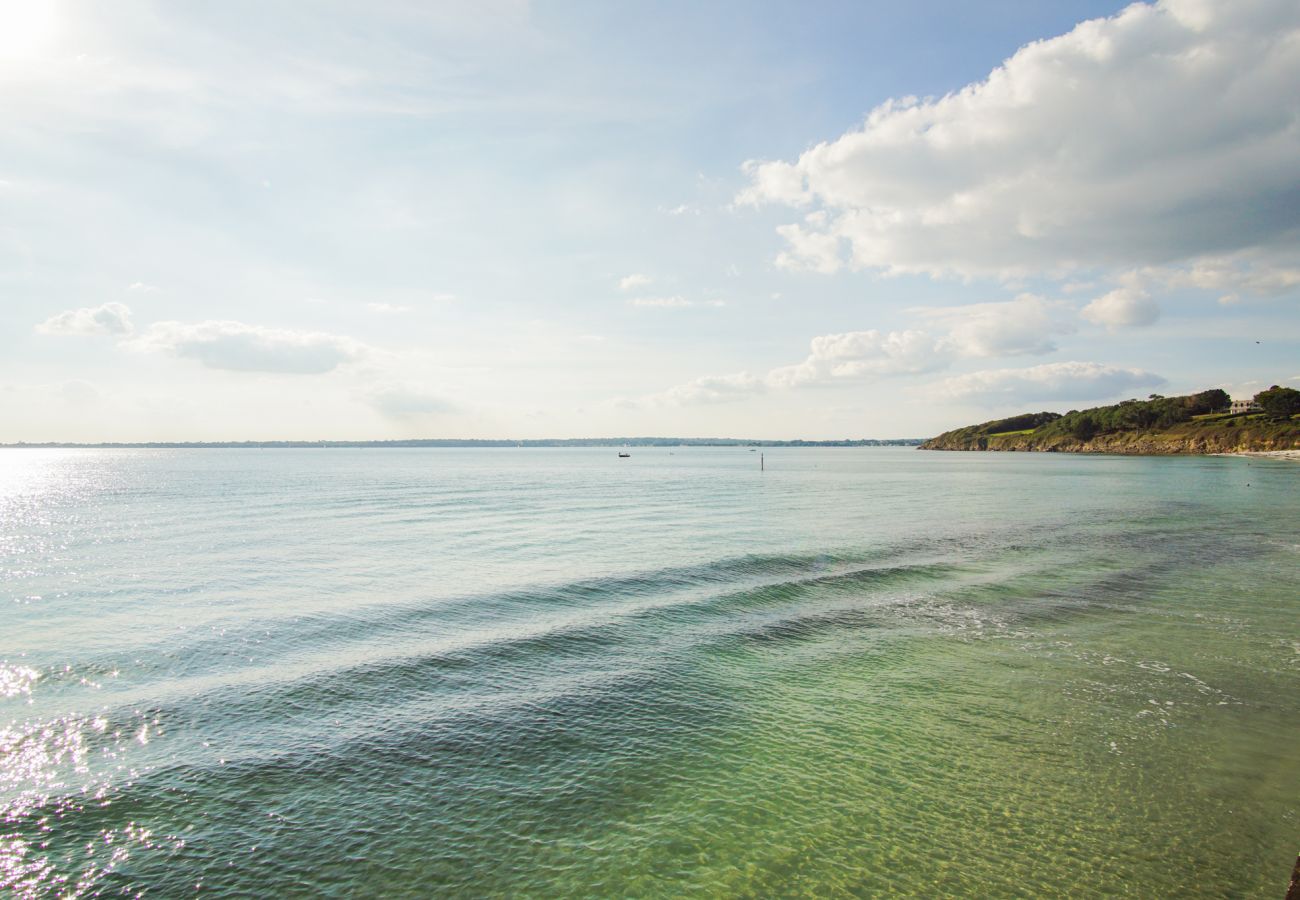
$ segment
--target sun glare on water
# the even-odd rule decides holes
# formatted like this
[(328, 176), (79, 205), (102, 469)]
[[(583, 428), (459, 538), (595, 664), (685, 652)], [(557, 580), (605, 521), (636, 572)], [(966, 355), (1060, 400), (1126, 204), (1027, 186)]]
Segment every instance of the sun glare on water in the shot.
[(57, 30), (59, 17), (57, 4), (51, 0), (0, 0), (0, 60), (29, 58), (37, 55), (50, 43)]

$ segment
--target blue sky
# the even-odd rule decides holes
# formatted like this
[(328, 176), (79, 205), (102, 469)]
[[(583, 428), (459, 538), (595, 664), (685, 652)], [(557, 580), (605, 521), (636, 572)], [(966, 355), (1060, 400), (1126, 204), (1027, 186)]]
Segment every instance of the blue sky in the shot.
[(581, 436), (651, 434), (826, 438), (916, 436), (1022, 409), (1068, 409), (1129, 397), (1221, 386), (1240, 396), (1300, 378), (1300, 13), (1290, 2), (1035, 3), (172, 3), (0, 2), (0, 440), (56, 440)]

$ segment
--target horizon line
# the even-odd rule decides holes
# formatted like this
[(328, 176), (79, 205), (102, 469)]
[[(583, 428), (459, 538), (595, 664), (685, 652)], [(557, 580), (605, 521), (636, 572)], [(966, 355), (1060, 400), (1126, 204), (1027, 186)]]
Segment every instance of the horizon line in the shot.
[(243, 448), (382, 447), (520, 447), (615, 446), (631, 445), (652, 446), (849, 446), (909, 445), (925, 441), (920, 437), (819, 439), (790, 438), (770, 439), (719, 437), (630, 436), (604, 437), (534, 438), (404, 438), (382, 439), (259, 439), (194, 441), (172, 440), (102, 441), (21, 441), (0, 443), (0, 449), (94, 449), (123, 448), (128, 449)]

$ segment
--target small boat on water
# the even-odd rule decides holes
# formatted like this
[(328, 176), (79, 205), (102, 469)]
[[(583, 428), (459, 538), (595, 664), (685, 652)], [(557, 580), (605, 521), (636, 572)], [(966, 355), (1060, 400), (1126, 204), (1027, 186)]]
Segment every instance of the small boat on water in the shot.
[(618, 454), (618, 458), (630, 458), (630, 453), (620, 451)]

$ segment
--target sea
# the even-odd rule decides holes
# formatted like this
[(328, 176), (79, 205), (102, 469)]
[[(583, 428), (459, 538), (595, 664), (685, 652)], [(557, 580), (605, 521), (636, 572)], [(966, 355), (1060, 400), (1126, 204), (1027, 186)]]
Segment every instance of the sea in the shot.
[(929, 452), (908, 448), (785, 448), (617, 448), (0, 450), (0, 895), (15, 897), (981, 897), (1282, 898), (1300, 845), (1300, 464), (1278, 459)]

